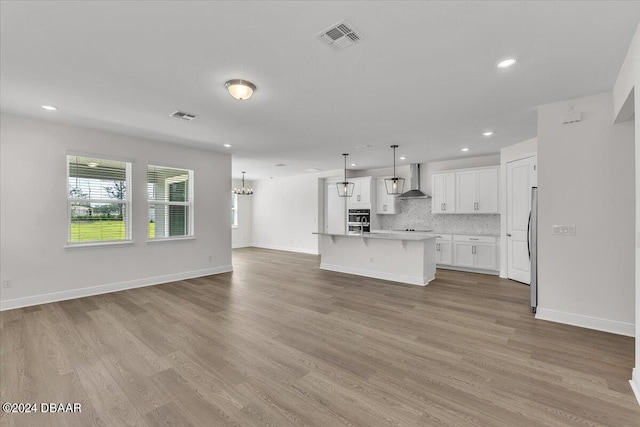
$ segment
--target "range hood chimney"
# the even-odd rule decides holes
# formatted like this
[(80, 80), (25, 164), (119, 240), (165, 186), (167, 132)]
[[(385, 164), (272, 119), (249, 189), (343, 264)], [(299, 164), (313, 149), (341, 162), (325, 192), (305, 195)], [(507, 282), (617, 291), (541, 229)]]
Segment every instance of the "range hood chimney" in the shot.
[(398, 196), (399, 199), (426, 199), (431, 197), (420, 190), (420, 165), (416, 163), (412, 163), (410, 166), (410, 171), (411, 175), (410, 182), (410, 190)]

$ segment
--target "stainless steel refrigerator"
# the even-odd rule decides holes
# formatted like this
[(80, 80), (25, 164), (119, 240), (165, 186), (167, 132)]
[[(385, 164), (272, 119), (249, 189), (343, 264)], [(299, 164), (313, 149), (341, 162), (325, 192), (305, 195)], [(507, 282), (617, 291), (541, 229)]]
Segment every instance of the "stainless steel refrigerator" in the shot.
[(535, 313), (538, 305), (538, 293), (537, 254), (537, 243), (538, 197), (538, 187), (532, 187), (531, 192), (531, 208), (529, 217), (528, 234), (528, 247), (529, 251), (531, 280), (530, 279), (531, 304), (532, 312)]

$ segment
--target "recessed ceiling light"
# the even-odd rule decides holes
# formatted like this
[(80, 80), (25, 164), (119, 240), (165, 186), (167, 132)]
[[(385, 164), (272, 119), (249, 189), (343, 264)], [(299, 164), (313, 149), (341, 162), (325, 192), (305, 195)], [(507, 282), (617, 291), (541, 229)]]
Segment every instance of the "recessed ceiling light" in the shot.
[(224, 144), (222, 145), (226, 148), (230, 148), (231, 146), (231, 144)]
[(399, 159), (401, 160), (405, 160), (408, 158), (405, 156), (400, 156)]
[(97, 167), (98, 166), (100, 165), (96, 162), (90, 162), (86, 164), (88, 165), (86, 166), (93, 168)]
[(462, 152), (466, 152), (469, 151), (469, 148), (465, 147), (461, 149)]
[(493, 135), (493, 132), (491, 131), (485, 131), (487, 132), (483, 132), (482, 135), (486, 137)]
[(246, 100), (250, 98), (255, 90), (256, 90), (256, 86), (252, 83), (246, 80), (238, 79), (234, 79), (226, 82), (225, 85), (229, 92), (232, 97), (238, 100)]
[(355, 163), (351, 163), (352, 168), (353, 166), (357, 166), (357, 164)]
[(510, 67), (516, 64), (517, 60), (514, 58), (507, 58), (498, 62), (496, 66), (501, 69)]
[(58, 109), (58, 107), (49, 105), (42, 105), (41, 107), (46, 110), (51, 111), (57, 111)]

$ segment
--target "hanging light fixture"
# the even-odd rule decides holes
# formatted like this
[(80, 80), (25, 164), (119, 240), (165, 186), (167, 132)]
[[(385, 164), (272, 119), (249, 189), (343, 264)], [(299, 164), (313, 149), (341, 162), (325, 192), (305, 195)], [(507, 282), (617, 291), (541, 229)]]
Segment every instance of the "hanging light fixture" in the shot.
[(354, 188), (354, 182), (347, 182), (347, 156), (350, 154), (342, 154), (344, 157), (344, 181), (336, 183), (339, 197), (352, 197)]
[(252, 195), (253, 193), (253, 189), (251, 188), (246, 188), (245, 185), (245, 171), (243, 171), (242, 174), (242, 188), (234, 188), (233, 192), (236, 194), (241, 195)]
[(404, 178), (397, 177), (396, 172), (396, 157), (395, 152), (399, 145), (392, 145), (391, 147), (393, 150), (393, 177), (389, 178), (385, 178), (384, 183), (385, 181), (385, 187), (388, 195), (399, 195), (403, 193), (404, 182)]
[(252, 83), (246, 80), (238, 79), (233, 79), (226, 82), (225, 85), (229, 92), (232, 97), (238, 100), (245, 100), (250, 98), (255, 90), (256, 90), (256, 86)]

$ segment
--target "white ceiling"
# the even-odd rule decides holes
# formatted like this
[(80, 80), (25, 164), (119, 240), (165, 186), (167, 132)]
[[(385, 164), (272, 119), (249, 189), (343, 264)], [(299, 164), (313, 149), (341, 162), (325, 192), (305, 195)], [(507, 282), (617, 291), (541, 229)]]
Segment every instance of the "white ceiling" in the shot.
[[(337, 169), (342, 166), (341, 152), (349, 152), (358, 169), (387, 166), (392, 162), (390, 143), (400, 144), (398, 155), (406, 155), (412, 163), (497, 153), (500, 148), (536, 136), (536, 106), (547, 103), (611, 90), (640, 17), (640, 2), (505, 2), (265, 2), (1, 2), (0, 65), (0, 108), (8, 112), (232, 153), (234, 177), (246, 169), (248, 179), (301, 174), (308, 168)], [(345, 18), (364, 37), (360, 43), (336, 53), (315, 38), (317, 33)], [(257, 91), (249, 101), (239, 102), (229, 96), (223, 84), (231, 78), (248, 79), (257, 85)], [(513, 69), (497, 70), (496, 61), (512, 55), (520, 60)], [(192, 123), (167, 117), (176, 109), (199, 115)], [(50, 113), (40, 108), (44, 104), (57, 105), (61, 110)], [(480, 135), (486, 128), (496, 131), (490, 139)], [(354, 148), (366, 144), (373, 145), (368, 151)], [(472, 149), (466, 153), (459, 152), (464, 145)]]

